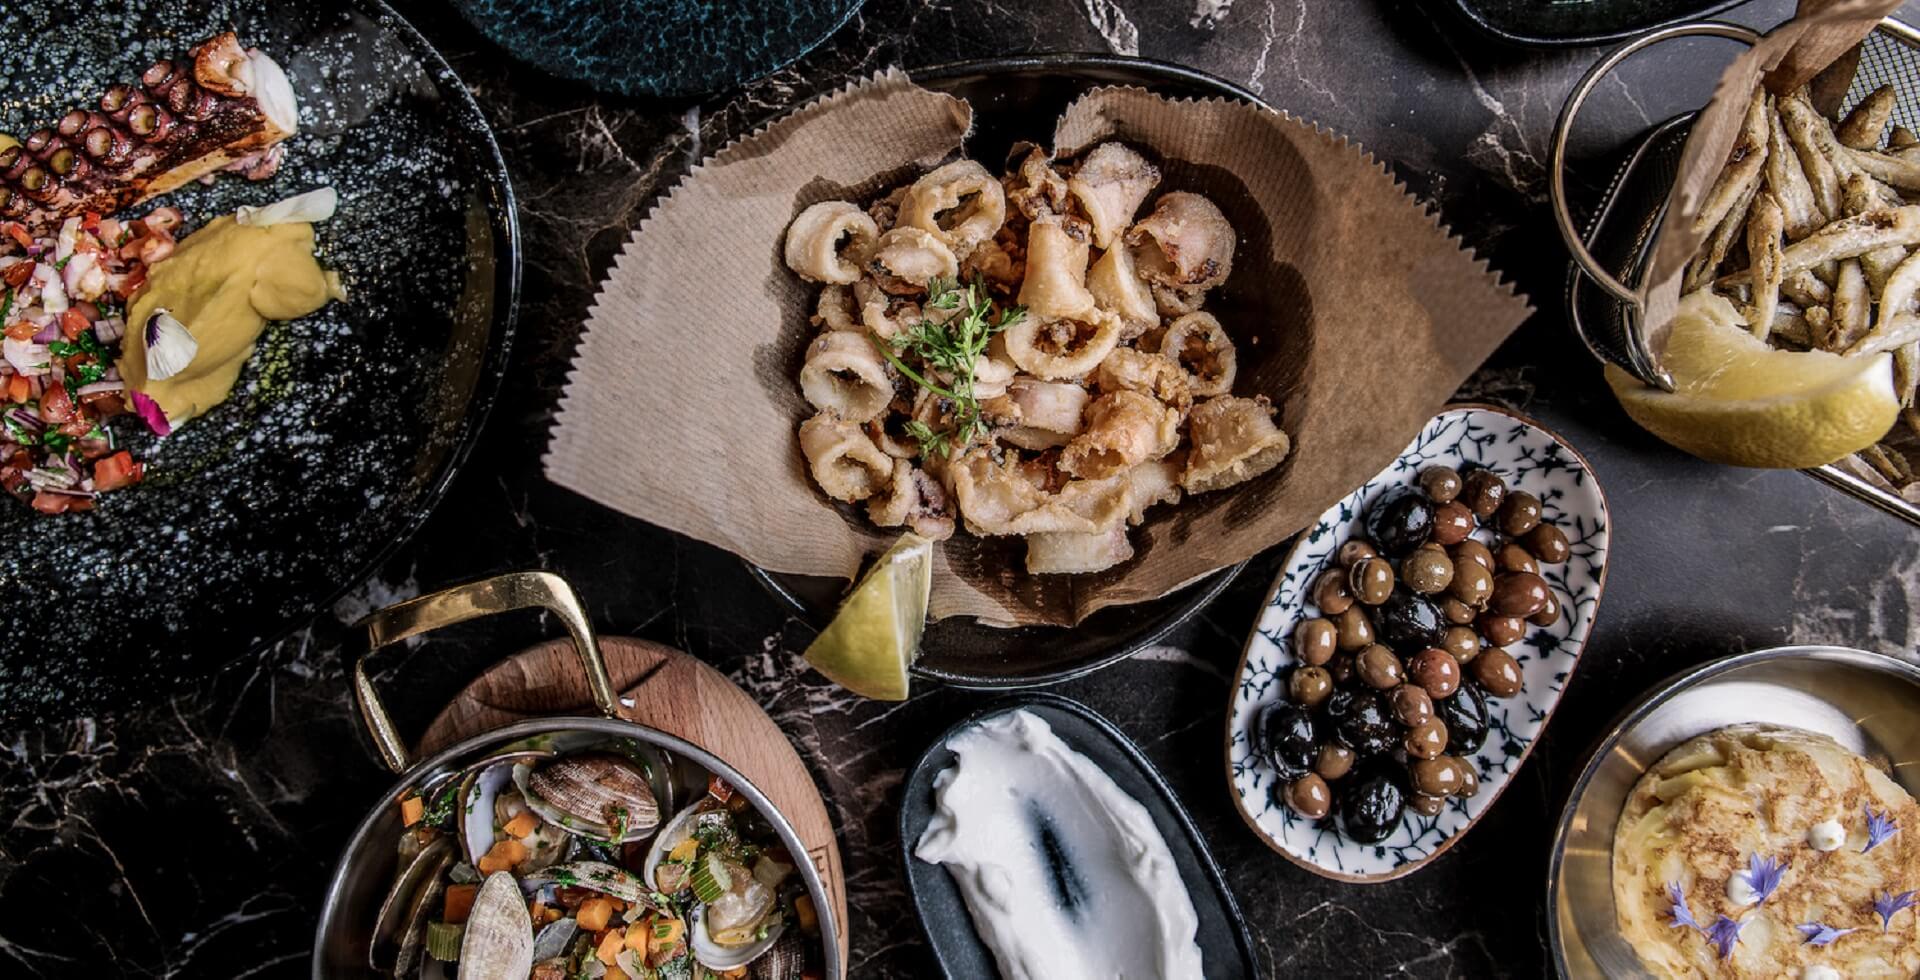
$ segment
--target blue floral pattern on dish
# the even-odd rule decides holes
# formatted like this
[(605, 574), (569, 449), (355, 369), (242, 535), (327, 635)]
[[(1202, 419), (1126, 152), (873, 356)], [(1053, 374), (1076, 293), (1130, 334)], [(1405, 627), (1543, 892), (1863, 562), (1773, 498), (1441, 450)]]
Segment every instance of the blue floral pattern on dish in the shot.
[[(1274, 585), (1243, 656), (1229, 715), (1229, 762), (1234, 799), (1251, 826), (1274, 850), (1315, 871), (1346, 880), (1380, 881), (1405, 875), (1444, 849), (1491, 805), (1529, 752), (1557, 702), (1590, 631), (1601, 593), (1610, 534), (1605, 499), (1582, 458), (1555, 436), (1516, 416), (1488, 407), (1450, 409), (1433, 418), (1394, 463), (1328, 510), (1297, 541)], [(1358, 844), (1339, 833), (1336, 816), (1310, 821), (1285, 806), (1276, 772), (1254, 751), (1251, 733), (1258, 709), (1285, 696), (1285, 679), (1294, 662), (1290, 641), (1297, 622), (1318, 613), (1307, 598), (1312, 580), (1333, 561), (1338, 546), (1357, 532), (1360, 515), (1386, 488), (1414, 483), (1420, 470), (1433, 465), (1492, 468), (1513, 488), (1533, 493), (1542, 501), (1543, 519), (1561, 528), (1571, 544), (1568, 562), (1540, 568), (1562, 605), (1562, 616), (1552, 627), (1531, 626), (1522, 641), (1507, 648), (1522, 667), (1526, 687), (1512, 699), (1488, 699), (1489, 734), (1473, 762), (1479, 774), (1480, 792), (1468, 800), (1452, 799), (1438, 816), (1425, 817), (1408, 810), (1395, 833), (1378, 844)], [(1474, 537), (1491, 543), (1493, 536), (1483, 528)]]

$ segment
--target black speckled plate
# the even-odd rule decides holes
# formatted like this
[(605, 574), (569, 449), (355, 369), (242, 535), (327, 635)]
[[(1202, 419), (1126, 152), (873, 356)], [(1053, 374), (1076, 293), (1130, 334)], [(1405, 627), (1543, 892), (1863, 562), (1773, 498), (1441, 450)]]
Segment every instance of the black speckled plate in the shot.
[(1025, 708), (1042, 718), (1060, 739), (1104, 770), (1118, 786), (1147, 809), (1170, 848), (1199, 918), (1198, 940), (1209, 980), (1259, 977), (1252, 940), (1234, 897), (1195, 826), (1164, 781), (1135, 745), (1107, 720), (1076, 701), (1048, 694), (1031, 694), (997, 703), (948, 729), (921, 755), (906, 779), (900, 822), (900, 838), (909, 888), (937, 963), (947, 978), (976, 978), (997, 976), (992, 955), (979, 940), (961, 893), (944, 867), (918, 860), (912, 853), (934, 814), (934, 778), (956, 762), (947, 741), (967, 728), (989, 718)]
[(485, 0), (454, 0), (454, 6), (481, 32), (521, 61), (598, 89), (639, 96), (687, 96), (722, 90), (770, 73), (803, 56), (838, 29), (858, 10), (864, 0)]
[(1552, 47), (1593, 45), (1625, 39), (1670, 23), (1708, 16), (1741, 4), (1745, 0), (1451, 0), (1452, 8), (1472, 26), (1504, 42), (1523, 46)]
[[(1157, 600), (1099, 610), (1072, 629), (1052, 627), (998, 628), (954, 617), (928, 625), (913, 672), (918, 677), (969, 689), (1019, 689), (1057, 683), (1098, 670), (1156, 642), (1198, 612), (1225, 589), (1241, 565), (1218, 571)], [(1185, 67), (1144, 59), (1102, 55), (1053, 54), (965, 62), (909, 71), (918, 84), (968, 100), (975, 108), (975, 129), (967, 138), (968, 155), (981, 160), (1003, 160), (1017, 142), (1049, 143), (1057, 116), (1076, 98), (1099, 85), (1134, 85), (1173, 97), (1238, 99), (1265, 106), (1258, 96), (1237, 85)], [(829, 622), (847, 587), (844, 580), (772, 573), (753, 568), (757, 579), (818, 629)]]
[(0, 499), (0, 715), (59, 716), (160, 693), (278, 639), (363, 579), (419, 526), (450, 481), (486, 414), (503, 372), (516, 311), (519, 269), (514, 203), (500, 155), (479, 109), (446, 64), (414, 30), (377, 0), (272, 3), (265, 0), (170, 0), (142, 5), (17, 1), (0, 7), (0, 38), (27, 39), (0, 56), (0, 131), (24, 132), (213, 33), (231, 28), (285, 67), (301, 99), (301, 128), (277, 177), (257, 184), (230, 176), (171, 195), (192, 223), (330, 183), (342, 192), (339, 213), (317, 228), (323, 264), (340, 271), (353, 297), (298, 322), (270, 326), (227, 403), (158, 440), (120, 424), (149, 475), (138, 487), (103, 495), (95, 511), (47, 518)]

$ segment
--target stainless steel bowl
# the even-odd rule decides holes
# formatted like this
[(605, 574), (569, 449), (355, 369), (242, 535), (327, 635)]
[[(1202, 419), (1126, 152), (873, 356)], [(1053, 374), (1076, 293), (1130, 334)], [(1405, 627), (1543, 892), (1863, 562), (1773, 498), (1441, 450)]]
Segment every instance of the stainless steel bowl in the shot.
[(1920, 789), (1920, 667), (1883, 655), (1841, 647), (1801, 646), (1763, 650), (1729, 658), (1676, 675), (1623, 717), (1594, 751), (1574, 787), (1557, 831), (1548, 876), (1549, 928), (1558, 974), (1572, 978), (1643, 976), (1648, 972), (1618, 931), (1611, 876), (1613, 838), (1618, 817), (1633, 786), (1652, 764), (1685, 740), (1735, 723), (1763, 722), (1831, 735), (1843, 746), (1889, 769), (1895, 781), (1917, 796)]
[[(424, 596), (381, 611), (366, 619), (370, 651), (460, 621), (520, 608), (544, 608), (556, 615), (569, 630), (598, 707), (606, 717), (566, 716), (521, 721), (461, 742), (410, 765), (406, 748), (382, 704), (362, 661), (355, 666), (356, 696), (361, 714), (385, 762), (401, 775), (390, 791), (372, 807), (348, 841), (330, 881), (317, 927), (311, 970), (315, 980), (376, 976), (367, 959), (375, 915), (398, 870), (396, 845), (403, 830), (397, 803), (408, 790), (434, 786), (508, 744), (537, 735), (580, 733), (634, 739), (726, 779), (771, 825), (790, 853), (803, 856), (809, 851), (789, 821), (756, 786), (727, 762), (684, 739), (618, 717), (618, 702), (588, 619), (572, 589), (555, 574), (535, 572), (503, 575)], [(839, 929), (825, 885), (812, 862), (801, 860), (796, 866), (818, 915), (827, 978), (846, 976), (840, 954)]]

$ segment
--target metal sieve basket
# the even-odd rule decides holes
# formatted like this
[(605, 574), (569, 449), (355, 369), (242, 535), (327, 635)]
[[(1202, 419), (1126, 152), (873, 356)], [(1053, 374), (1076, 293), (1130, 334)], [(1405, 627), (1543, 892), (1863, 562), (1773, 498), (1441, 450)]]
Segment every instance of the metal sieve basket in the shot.
[[(1565, 158), (1571, 127), (1580, 108), (1605, 76), (1635, 53), (1663, 41), (1681, 37), (1718, 37), (1752, 45), (1761, 35), (1743, 26), (1713, 20), (1675, 25), (1650, 32), (1609, 52), (1580, 79), (1559, 115), (1551, 143), (1549, 194), (1557, 226), (1572, 256), (1566, 294), (1568, 316), (1577, 335), (1596, 358), (1616, 365), (1647, 384), (1671, 390), (1672, 383), (1650, 346), (1634, 287), (1644, 273), (1695, 114), (1686, 113), (1652, 127), (1615, 174), (1583, 234), (1577, 227), (1566, 199)], [(1849, 108), (1882, 84), (1893, 83), (1900, 96), (1890, 122), (1920, 133), (1920, 31), (1889, 17), (1863, 41), (1859, 65), (1845, 101)], [(1804, 472), (1912, 523), (1920, 526), (1920, 482), (1907, 486), (1913, 501), (1856, 456)], [(1885, 443), (1920, 470), (1920, 435), (1899, 421)]]

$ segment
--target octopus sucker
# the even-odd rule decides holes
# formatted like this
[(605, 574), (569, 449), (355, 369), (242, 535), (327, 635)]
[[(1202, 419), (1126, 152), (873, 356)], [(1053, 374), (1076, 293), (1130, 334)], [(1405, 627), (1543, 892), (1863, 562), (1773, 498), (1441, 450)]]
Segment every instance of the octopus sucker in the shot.
[(87, 211), (106, 216), (222, 170), (239, 170), (252, 180), (270, 176), (280, 156), (273, 149), (297, 130), (297, 98), (284, 72), (266, 54), (242, 48), (236, 35), (227, 31), (191, 49), (184, 57), (157, 61), (143, 72), (137, 84), (120, 83), (107, 88), (94, 109), (75, 108), (62, 115), (56, 126), (33, 131), (20, 146), (0, 151), (0, 220), (19, 221), (37, 235)]

